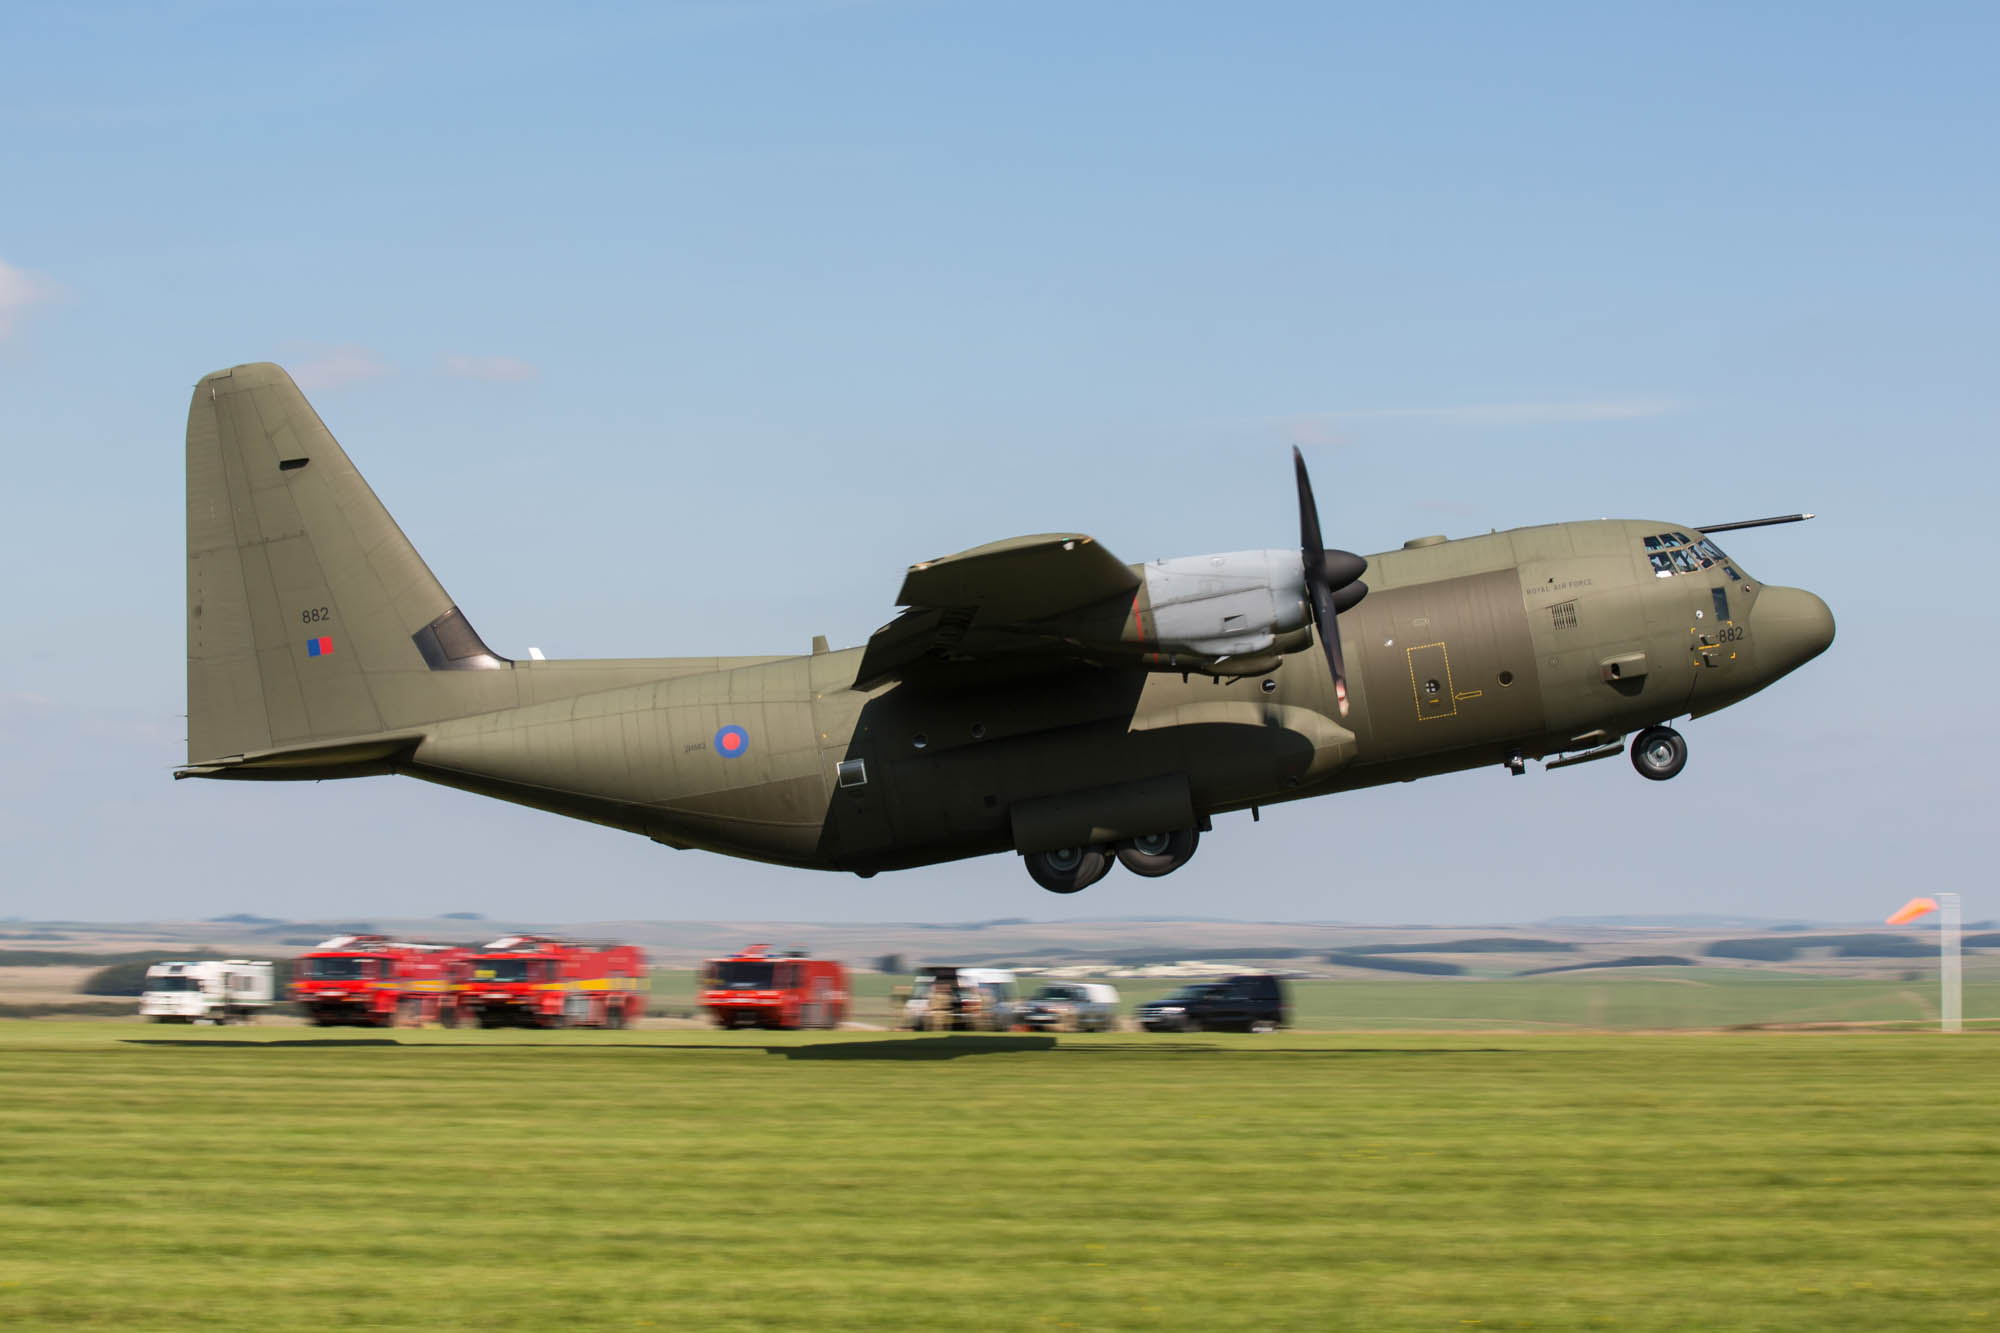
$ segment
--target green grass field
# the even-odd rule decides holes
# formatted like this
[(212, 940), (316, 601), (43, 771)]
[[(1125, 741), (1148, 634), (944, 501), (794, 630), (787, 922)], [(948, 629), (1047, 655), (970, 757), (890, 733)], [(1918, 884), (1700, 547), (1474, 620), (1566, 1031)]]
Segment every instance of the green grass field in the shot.
[(1615, 1036), (929, 1037), (881, 1034), (552, 1033), (157, 1028), (133, 1022), (0, 1023), (0, 1327), (11, 1329), (1107, 1329), (1955, 1329), (2000, 1324), (1994, 1201), (2000, 1193), (2000, 1063), (1988, 1034)]

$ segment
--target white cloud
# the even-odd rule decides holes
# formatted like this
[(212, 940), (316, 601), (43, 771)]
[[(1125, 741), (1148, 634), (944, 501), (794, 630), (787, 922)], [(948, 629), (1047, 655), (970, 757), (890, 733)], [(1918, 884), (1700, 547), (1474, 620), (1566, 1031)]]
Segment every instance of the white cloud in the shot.
[(1309, 415), (1337, 420), (1390, 419), (1426, 420), (1461, 426), (1508, 426), (1627, 420), (1657, 416), (1676, 411), (1679, 405), (1668, 399), (1653, 397), (1546, 402), (1484, 404), (1450, 407), (1424, 407), (1337, 411)]
[(1655, 417), (1680, 411), (1685, 405), (1667, 397), (1635, 395), (1628, 397), (1447, 406), (1334, 409), (1295, 412), (1280, 416), (1185, 423), (1201, 430), (1252, 430), (1260, 433), (1275, 428), (1290, 443), (1311, 447), (1338, 448), (1357, 442), (1362, 422), (1402, 420), (1473, 429), (1621, 421)]
[(458, 377), (490, 382), (521, 382), (537, 378), (540, 372), (536, 366), (518, 358), (501, 355), (475, 356), (451, 354), (444, 357), (444, 369), (447, 374)]
[(294, 361), (289, 368), (292, 377), (302, 389), (313, 390), (333, 389), (391, 374), (393, 369), (369, 349), (356, 345), (333, 346), (308, 350), (302, 359)]
[(1329, 415), (1308, 415), (1284, 419), (1281, 424), (1288, 442), (1297, 445), (1328, 447), (1342, 446), (1350, 442), (1347, 436), (1335, 428)]
[(20, 269), (0, 259), (0, 339), (11, 336), (21, 315), (32, 306), (52, 299), (58, 292), (56, 285), (34, 273)]

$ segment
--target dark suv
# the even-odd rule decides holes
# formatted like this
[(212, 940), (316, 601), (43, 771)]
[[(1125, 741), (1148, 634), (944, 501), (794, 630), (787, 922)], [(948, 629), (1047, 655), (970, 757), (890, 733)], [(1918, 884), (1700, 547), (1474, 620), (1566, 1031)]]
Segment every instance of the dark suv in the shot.
[(1135, 1016), (1146, 1031), (1235, 1030), (1249, 1032), (1269, 1032), (1288, 1025), (1288, 1004), (1281, 979), (1270, 974), (1244, 974), (1187, 986), (1166, 997), (1140, 1006)]

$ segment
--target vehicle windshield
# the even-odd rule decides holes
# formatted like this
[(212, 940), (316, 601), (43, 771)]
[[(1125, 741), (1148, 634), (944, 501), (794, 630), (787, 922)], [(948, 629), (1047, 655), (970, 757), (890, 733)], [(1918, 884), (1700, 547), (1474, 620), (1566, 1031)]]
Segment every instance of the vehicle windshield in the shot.
[(771, 989), (774, 983), (775, 963), (767, 961), (725, 961), (715, 964), (713, 985), (718, 989), (753, 990)]
[(1159, 1003), (1184, 1003), (1204, 998), (1216, 992), (1220, 988), (1212, 984), (1202, 984), (1182, 987), (1162, 999)]
[(303, 974), (308, 978), (324, 980), (346, 980), (361, 979), (372, 974), (374, 959), (354, 957), (317, 957), (304, 960)]
[(531, 960), (518, 958), (485, 958), (473, 960), (473, 975), (475, 980), (502, 983), (516, 983), (530, 981), (533, 975), (530, 969)]
[(1045, 986), (1036, 992), (1033, 999), (1037, 1001), (1074, 1001), (1080, 998), (1077, 992), (1070, 987), (1062, 986)]
[(147, 989), (156, 992), (178, 992), (200, 990), (199, 986), (194, 978), (186, 975), (166, 975), (147, 978)]

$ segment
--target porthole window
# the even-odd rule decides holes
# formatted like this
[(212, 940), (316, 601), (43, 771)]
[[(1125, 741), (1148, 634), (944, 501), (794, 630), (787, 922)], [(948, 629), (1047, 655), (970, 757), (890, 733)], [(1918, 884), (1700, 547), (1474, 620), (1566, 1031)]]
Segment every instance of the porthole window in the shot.
[(1261, 683), (1261, 691), (1267, 694), (1274, 693), (1277, 688), (1275, 680), (1266, 677)]
[(986, 728), (984, 723), (974, 723), (970, 729), (971, 737), (975, 740), (981, 740), (985, 738), (986, 734)]
[(928, 744), (927, 736), (923, 733), (918, 733), (913, 736), (912, 741), (913, 748), (920, 750), (926, 748)]
[(1498, 678), (1499, 683), (1502, 687), (1509, 686), (1513, 683), (1514, 677), (1513, 672), (1504, 670), (1499, 673)]

